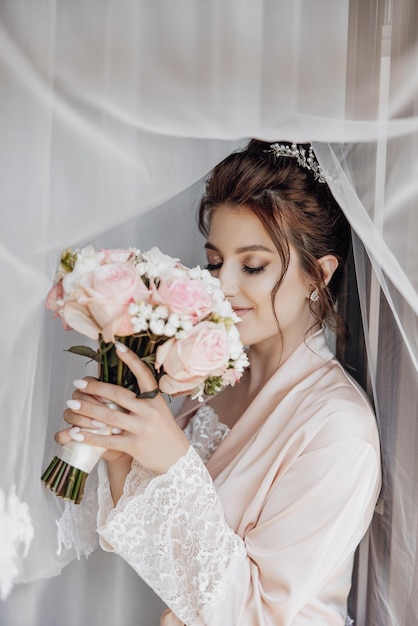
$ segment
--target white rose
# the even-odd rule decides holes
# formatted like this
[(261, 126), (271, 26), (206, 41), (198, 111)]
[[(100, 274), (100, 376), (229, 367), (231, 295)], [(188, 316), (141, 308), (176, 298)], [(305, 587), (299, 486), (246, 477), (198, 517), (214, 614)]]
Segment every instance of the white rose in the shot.
[(173, 258), (161, 252), (158, 247), (153, 247), (148, 251), (143, 253), (143, 255), (148, 261), (147, 273), (150, 278), (160, 277), (167, 274), (167, 273), (171, 275), (179, 260), (180, 259)]
[(70, 294), (79, 288), (79, 280), (84, 275), (94, 271), (100, 264), (104, 256), (104, 252), (96, 252), (92, 245), (88, 245), (80, 250), (80, 251), (77, 255), (77, 259), (72, 271), (64, 276), (63, 281), (64, 294)]

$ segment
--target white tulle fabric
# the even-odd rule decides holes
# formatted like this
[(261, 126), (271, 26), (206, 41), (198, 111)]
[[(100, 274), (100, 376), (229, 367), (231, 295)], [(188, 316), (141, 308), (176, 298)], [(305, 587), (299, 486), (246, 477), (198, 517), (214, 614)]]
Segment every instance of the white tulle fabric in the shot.
[(208, 458), (215, 450), (229, 429), (219, 424), (212, 410), (207, 407), (200, 410), (188, 431), (192, 445), (185, 456), (181, 458), (163, 475), (157, 477), (134, 461), (131, 471), (126, 480), (123, 495), (114, 509), (103, 463), (100, 469), (101, 483), (99, 494), (98, 530), (102, 538), (102, 547), (114, 550), (123, 557), (181, 619), (190, 626), (204, 626), (211, 610), (226, 594), (236, 568), (247, 557), (244, 541), (227, 525), (222, 506), (210, 476), (199, 454), (194, 448), (194, 441), (203, 456)]
[[(196, 233), (194, 215), (202, 179), (216, 162), (249, 137), (311, 141), (355, 233), (355, 260), (369, 370), (368, 390), (375, 403), (380, 426), (384, 469), (383, 500), (360, 561), (364, 572), (356, 609), (356, 623), (399, 626), (416, 621), (417, 576), (418, 458), (416, 441), (418, 298), (418, 268), (416, 246), (418, 227), (418, 75), (417, 2), (317, 0), (216, 0), (198, 3), (193, 0), (87, 0), (80, 2), (2, 0), (0, 7), (0, 77), (1, 81), (0, 152), (1, 228), (0, 232), (1, 292), (5, 302), (0, 309), (2, 436), (0, 440), (0, 487), (6, 498), (15, 484), (17, 500), (27, 506), (27, 543), (3, 542), (16, 567), (6, 571), (4, 586), (10, 597), (0, 608), (0, 622), (14, 626), (20, 603), (9, 594), (15, 582), (31, 582), (58, 574), (78, 553), (63, 544), (57, 556), (56, 521), (62, 518), (64, 507), (37, 479), (51, 458), (53, 434), (62, 424), (59, 417), (72, 390), (71, 381), (90, 370), (62, 350), (81, 339), (66, 335), (44, 310), (45, 295), (50, 288), (60, 251), (67, 246), (158, 246), (190, 265), (202, 261), (202, 241)], [(45, 605), (36, 585), (24, 587), (39, 610), (38, 623), (43, 626)], [(116, 602), (123, 612), (147, 595), (143, 588), (135, 600), (120, 588)], [(89, 569), (82, 560), (72, 580), (75, 587)], [(71, 605), (65, 613), (70, 626), (81, 623)], [(100, 625), (99, 617), (92, 616), (90, 626)], [(61, 594), (68, 594), (68, 579)]]

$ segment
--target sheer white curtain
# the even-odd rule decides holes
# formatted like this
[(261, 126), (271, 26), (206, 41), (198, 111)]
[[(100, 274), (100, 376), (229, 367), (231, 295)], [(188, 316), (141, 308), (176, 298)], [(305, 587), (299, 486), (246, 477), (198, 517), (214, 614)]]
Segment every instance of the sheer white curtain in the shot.
[[(417, 8), (406, 0), (397, 3), (321, 0), (213, 0), (209, 3), (192, 0), (85, 0), (79, 3), (48, 0), (3, 0), (0, 6), (0, 88), (1, 312), (1, 378), (2, 436), (0, 440), (0, 587), (5, 599), (0, 602), (0, 620), (5, 626), (99, 624), (115, 622), (143, 626), (158, 624), (160, 602), (118, 558), (98, 552), (78, 562), (70, 549), (56, 554), (56, 521), (63, 506), (38, 480), (51, 454), (52, 440), (73, 380), (84, 366), (76, 357), (61, 352), (74, 342), (43, 309), (61, 249), (91, 243), (107, 246), (157, 246), (191, 264), (201, 261), (201, 242), (193, 218), (202, 179), (214, 164), (249, 137), (311, 141), (356, 234), (355, 256), (370, 374), (369, 379), (381, 429), (385, 476), (382, 504), (360, 559), (370, 565), (359, 572), (357, 625), (403, 626), (416, 623), (417, 574), (417, 438), (416, 427), (418, 352), (418, 257), (416, 253), (418, 177), (418, 63)], [(24, 601), (29, 618), (19, 609)]]

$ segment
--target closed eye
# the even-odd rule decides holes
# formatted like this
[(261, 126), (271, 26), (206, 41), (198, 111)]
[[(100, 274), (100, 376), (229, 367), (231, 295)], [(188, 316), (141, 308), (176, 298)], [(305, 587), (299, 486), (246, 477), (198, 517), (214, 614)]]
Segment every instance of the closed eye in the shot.
[(244, 272), (251, 275), (260, 273), (264, 271), (265, 269), (265, 267), (264, 266), (256, 267), (252, 267), (244, 265), (242, 268)]
[(212, 264), (214, 263), (208, 263), (205, 268), (206, 269), (210, 272), (219, 270), (222, 267), (222, 263)]

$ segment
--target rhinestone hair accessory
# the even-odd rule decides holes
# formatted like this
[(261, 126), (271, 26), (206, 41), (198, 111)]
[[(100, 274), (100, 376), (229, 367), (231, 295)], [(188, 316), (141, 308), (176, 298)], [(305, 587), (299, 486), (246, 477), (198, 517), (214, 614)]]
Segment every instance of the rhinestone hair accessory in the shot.
[(284, 157), (296, 158), (297, 162), (299, 166), (312, 172), (316, 180), (321, 183), (327, 183), (325, 176), (316, 158), (312, 147), (310, 146), (307, 153), (305, 148), (294, 143), (290, 145), (277, 143), (273, 143), (266, 152), (272, 153), (277, 157), (285, 156)]

